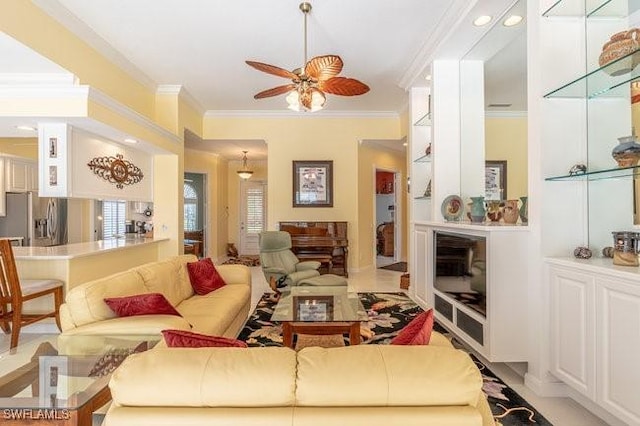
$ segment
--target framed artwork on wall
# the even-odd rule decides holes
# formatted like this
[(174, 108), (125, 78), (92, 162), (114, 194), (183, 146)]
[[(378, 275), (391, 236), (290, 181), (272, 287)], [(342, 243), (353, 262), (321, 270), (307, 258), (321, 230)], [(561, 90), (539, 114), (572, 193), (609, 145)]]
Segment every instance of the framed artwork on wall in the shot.
[(293, 207), (333, 207), (333, 161), (293, 161)]
[(504, 200), (507, 196), (507, 160), (501, 160), (497, 161), (485, 161), (485, 200)]

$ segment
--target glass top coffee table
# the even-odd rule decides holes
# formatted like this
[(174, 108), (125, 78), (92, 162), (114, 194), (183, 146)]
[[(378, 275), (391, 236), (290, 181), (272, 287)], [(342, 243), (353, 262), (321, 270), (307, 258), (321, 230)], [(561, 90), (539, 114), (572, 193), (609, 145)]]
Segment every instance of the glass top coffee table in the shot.
[(291, 288), (289, 292), (283, 293), (270, 320), (282, 323), (283, 333), (283, 346), (293, 347), (293, 334), (329, 335), (349, 333), (349, 345), (356, 345), (360, 343), (360, 323), (369, 320), (367, 313), (360, 300), (357, 293), (348, 292), (346, 287), (299, 286)]
[(20, 345), (12, 350), (0, 353), (0, 422), (3, 426), (31, 424), (71, 426), (71, 425), (92, 426), (92, 413), (111, 400), (108, 384), (112, 372), (130, 354), (151, 349), (160, 339), (161, 335), (86, 335), (82, 336), (38, 335), (31, 336), (23, 333)]

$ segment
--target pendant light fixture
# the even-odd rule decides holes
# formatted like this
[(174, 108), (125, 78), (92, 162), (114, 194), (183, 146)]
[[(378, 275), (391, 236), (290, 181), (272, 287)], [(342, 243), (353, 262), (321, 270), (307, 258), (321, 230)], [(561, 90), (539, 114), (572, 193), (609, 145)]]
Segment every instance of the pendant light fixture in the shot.
[(242, 167), (241, 169), (237, 171), (238, 176), (243, 179), (247, 180), (248, 179), (253, 175), (253, 171), (249, 170), (247, 164), (247, 155), (246, 155), (248, 151), (241, 151), (243, 152), (242, 163)]

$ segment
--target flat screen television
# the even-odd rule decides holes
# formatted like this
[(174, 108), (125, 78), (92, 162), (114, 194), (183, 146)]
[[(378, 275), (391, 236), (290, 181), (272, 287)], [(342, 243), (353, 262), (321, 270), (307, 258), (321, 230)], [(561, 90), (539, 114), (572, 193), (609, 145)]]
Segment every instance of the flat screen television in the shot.
[(487, 262), (486, 255), (486, 238), (482, 236), (439, 231), (434, 231), (434, 288), (450, 297), (467, 306), (486, 317), (486, 290), (487, 286), (486, 267)]

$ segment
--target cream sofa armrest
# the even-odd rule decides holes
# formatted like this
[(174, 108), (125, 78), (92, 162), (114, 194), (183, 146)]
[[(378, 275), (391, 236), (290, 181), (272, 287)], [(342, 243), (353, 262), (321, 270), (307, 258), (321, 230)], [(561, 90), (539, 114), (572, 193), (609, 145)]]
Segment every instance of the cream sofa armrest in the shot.
[(242, 265), (232, 264), (234, 265), (216, 265), (216, 268), (226, 283), (231, 285), (238, 284), (243, 284), (251, 286), (251, 272), (249, 267)]
[(60, 317), (61, 331), (67, 331), (76, 328), (77, 326), (73, 320), (67, 304), (65, 303), (60, 306), (59, 313)]

